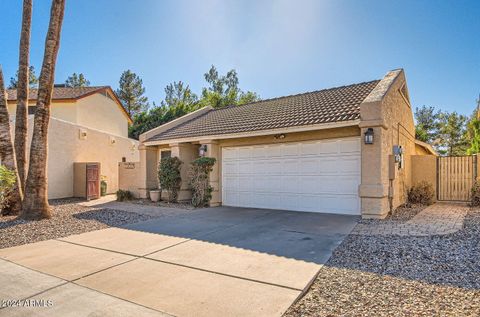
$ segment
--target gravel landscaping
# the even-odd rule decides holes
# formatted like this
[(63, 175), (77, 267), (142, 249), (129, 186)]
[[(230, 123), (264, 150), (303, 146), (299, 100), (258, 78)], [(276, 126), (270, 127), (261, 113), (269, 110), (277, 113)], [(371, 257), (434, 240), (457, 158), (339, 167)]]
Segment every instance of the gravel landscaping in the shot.
[(174, 208), (190, 210), (196, 209), (189, 203), (187, 202), (180, 202), (170, 203), (163, 201), (153, 202), (152, 200), (148, 199), (134, 199), (127, 202), (131, 203), (149, 206), (163, 207), (170, 208)]
[(414, 205), (404, 205), (400, 207), (397, 208), (394, 213), (388, 216), (385, 220), (398, 221), (407, 221), (411, 219), (424, 209), (427, 207), (424, 205), (418, 205), (412, 204)]
[(464, 229), (452, 234), (441, 236), (413, 237), (409, 236), (371, 236), (349, 235), (336, 250), (328, 262), (320, 271), (319, 275), (305, 296), (289, 309), (285, 316), (480, 316), (480, 209), (471, 210), (465, 219)]
[(151, 219), (156, 217), (148, 215), (140, 214), (118, 210), (106, 209), (102, 209), (82, 206), (77, 204), (81, 200), (75, 199), (64, 199), (60, 200), (55, 200), (50, 202), (53, 214), (52, 218), (39, 221), (29, 221), (18, 219), (12, 216), (6, 217), (0, 217), (0, 248), (4, 248), (56, 238), (107, 228), (113, 226), (119, 226)]

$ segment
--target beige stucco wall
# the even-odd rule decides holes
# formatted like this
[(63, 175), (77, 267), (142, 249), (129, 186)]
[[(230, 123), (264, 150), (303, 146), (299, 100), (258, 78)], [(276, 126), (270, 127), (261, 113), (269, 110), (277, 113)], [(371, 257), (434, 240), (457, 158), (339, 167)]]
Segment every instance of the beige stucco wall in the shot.
[[(106, 132), (117, 136), (128, 137), (128, 128), (129, 122), (124, 112), (120, 109), (118, 104), (113, 100), (105, 96), (101, 93), (97, 93), (74, 101), (62, 102), (54, 101), (51, 106), (51, 117), (77, 124), (90, 128)], [(15, 103), (9, 102), (8, 107), (9, 113), (13, 120), (17, 108)], [(30, 103), (30, 106), (35, 106), (35, 103)]]
[[(362, 199), (362, 215), (366, 218), (384, 218), (389, 212), (405, 202), (407, 197), (407, 192), (412, 183), (412, 165), (411, 156), (416, 155), (415, 142), (415, 132), (412, 109), (407, 99), (400, 93), (400, 89), (406, 84), (406, 79), (403, 71), (395, 71), (388, 74), (385, 80), (377, 87), (378, 95), (372, 94), (361, 105), (361, 119), (362, 135), (370, 127), (374, 129), (374, 144), (362, 144), (362, 183), (360, 187), (360, 195)], [(393, 154), (394, 145), (402, 145), (404, 164), (401, 169), (397, 163), (393, 167), (394, 171), (390, 171), (389, 157)], [(394, 179), (390, 180), (391, 174), (395, 175)]]
[[(78, 123), (77, 110), (77, 104), (74, 100), (69, 102), (54, 102), (50, 108), (51, 112), (51, 117), (52, 117), (73, 123)], [(8, 111), (13, 120), (15, 116), (16, 108), (16, 104), (9, 102), (8, 107)], [(35, 106), (35, 103), (30, 103), (29, 106)], [(34, 116), (29, 116), (32, 117)]]
[(77, 102), (77, 123), (81, 125), (107, 132), (111, 134), (126, 137), (128, 137), (128, 120), (125, 115), (116, 102), (100, 93), (97, 93), (84, 98), (79, 99)]
[[(100, 174), (105, 176), (108, 184), (108, 193), (114, 193), (118, 188), (118, 163), (121, 162), (123, 157), (129, 162), (134, 162), (139, 161), (138, 141), (109, 134), (102, 131), (91, 129), (54, 118), (50, 118), (48, 146), (49, 146), (48, 165), (47, 169), (48, 173), (48, 191), (50, 199), (72, 197), (74, 185), (73, 181), (74, 169), (74, 162), (101, 162), (101, 170)], [(29, 143), (32, 137), (33, 117), (29, 119)], [(80, 131), (87, 133), (86, 138), (80, 137)], [(112, 145), (112, 139), (116, 141)]]
[(425, 181), (431, 184), (436, 194), (437, 188), (437, 156), (431, 155), (415, 155), (411, 157), (412, 169), (412, 185), (417, 184), (422, 181)]
[(427, 151), (424, 147), (417, 144), (415, 144), (415, 151), (417, 155), (431, 155), (431, 153)]
[(119, 162), (118, 165), (119, 172), (118, 181), (118, 189), (127, 190), (131, 192), (138, 197), (138, 189), (141, 183), (140, 180), (141, 174), (140, 170), (141, 166), (140, 162)]

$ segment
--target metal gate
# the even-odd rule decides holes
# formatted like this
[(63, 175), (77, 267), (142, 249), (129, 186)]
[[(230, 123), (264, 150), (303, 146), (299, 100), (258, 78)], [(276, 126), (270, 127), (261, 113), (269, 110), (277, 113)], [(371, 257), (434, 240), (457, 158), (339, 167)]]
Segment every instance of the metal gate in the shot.
[(477, 174), (476, 165), (477, 156), (459, 156), (453, 157), (437, 157), (437, 198), (441, 201), (469, 201), (471, 197), (471, 189)]

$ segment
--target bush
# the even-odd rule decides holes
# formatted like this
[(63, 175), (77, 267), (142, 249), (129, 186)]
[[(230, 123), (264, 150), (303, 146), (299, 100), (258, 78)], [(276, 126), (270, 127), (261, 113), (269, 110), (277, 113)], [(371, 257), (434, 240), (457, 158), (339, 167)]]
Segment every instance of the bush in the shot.
[(411, 187), (409, 191), (408, 192), (408, 201), (410, 204), (414, 204), (431, 205), (434, 201), (434, 192), (433, 187), (431, 183), (424, 181), (422, 181), (417, 184)]
[(127, 201), (132, 200), (134, 199), (134, 195), (129, 191), (127, 190), (123, 190), (119, 189), (116, 193), (117, 201)]
[(15, 173), (3, 165), (0, 165), (0, 211), (2, 211), (9, 206), (9, 199), (10, 195), (14, 189), (16, 181), (16, 177)]
[(471, 194), (471, 206), (475, 206), (476, 207), (480, 206), (480, 181), (476, 180), (478, 181), (475, 181), (473, 187), (472, 185)]
[(189, 176), (190, 176), (189, 184), (192, 191), (192, 205), (195, 207), (201, 207), (208, 206), (210, 200), (211, 200), (213, 188), (209, 184), (209, 175), (216, 161), (216, 158), (205, 157), (201, 157), (192, 162)]
[(168, 195), (168, 202), (174, 202), (177, 200), (178, 194), (181, 184), (181, 179), (180, 168), (183, 162), (177, 157), (167, 157), (161, 159), (159, 166), (158, 174), (158, 178), (161, 190), (167, 191)]

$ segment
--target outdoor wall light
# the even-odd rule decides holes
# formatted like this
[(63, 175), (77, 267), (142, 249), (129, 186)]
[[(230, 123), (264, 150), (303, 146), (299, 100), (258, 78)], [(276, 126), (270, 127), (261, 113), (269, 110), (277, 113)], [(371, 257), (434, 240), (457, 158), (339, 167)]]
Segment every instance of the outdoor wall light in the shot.
[(206, 155), (207, 151), (207, 146), (205, 143), (203, 146), (202, 144), (199, 148), (199, 155), (200, 157), (204, 157)]
[(374, 138), (374, 132), (373, 128), (368, 128), (366, 132), (364, 134), (364, 138), (365, 144), (373, 144)]

